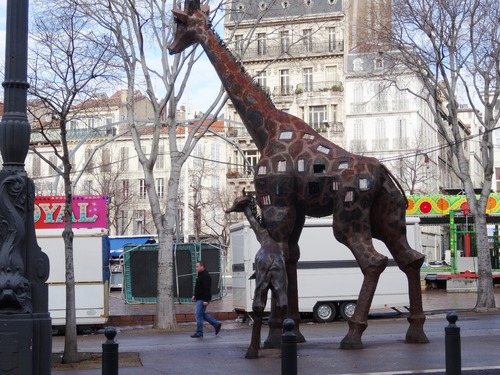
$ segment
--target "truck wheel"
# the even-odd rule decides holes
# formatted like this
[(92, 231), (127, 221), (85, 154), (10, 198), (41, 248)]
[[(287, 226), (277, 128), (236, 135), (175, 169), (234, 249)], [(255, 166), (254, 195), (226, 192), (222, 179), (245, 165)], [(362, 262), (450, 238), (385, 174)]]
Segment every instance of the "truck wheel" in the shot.
[(348, 301), (350, 302), (343, 302), (340, 306), (340, 313), (341, 317), (345, 320), (349, 320), (353, 315), (355, 310), (356, 304), (356, 302), (352, 301)]
[(319, 302), (314, 306), (313, 311), (313, 316), (315, 321), (321, 323), (326, 322), (330, 322), (334, 320), (336, 315), (336, 310), (335, 306), (331, 303), (323, 302)]

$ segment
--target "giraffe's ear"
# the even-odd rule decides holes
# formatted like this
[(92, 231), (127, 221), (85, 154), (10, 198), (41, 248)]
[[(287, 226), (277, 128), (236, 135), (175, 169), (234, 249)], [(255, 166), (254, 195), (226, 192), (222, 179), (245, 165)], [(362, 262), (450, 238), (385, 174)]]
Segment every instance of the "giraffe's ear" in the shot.
[(173, 9), (172, 12), (175, 18), (181, 21), (182, 22), (186, 23), (188, 19), (188, 14), (183, 11), (182, 11), (179, 9)]
[(208, 4), (204, 4), (200, 6), (200, 10), (208, 16), (210, 11), (210, 8)]

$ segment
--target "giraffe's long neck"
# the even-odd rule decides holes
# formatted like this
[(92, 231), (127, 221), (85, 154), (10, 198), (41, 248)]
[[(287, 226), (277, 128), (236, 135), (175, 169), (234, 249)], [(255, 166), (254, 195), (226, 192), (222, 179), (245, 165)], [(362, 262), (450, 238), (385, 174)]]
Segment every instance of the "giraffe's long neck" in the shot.
[(227, 48), (221, 45), (221, 40), (208, 25), (203, 25), (201, 30), (199, 30), (199, 41), (220, 78), (224, 87), (241, 119), (257, 147), (261, 152), (269, 140), (269, 130), (266, 126), (266, 119), (272, 112), (277, 110), (265, 93), (255, 84), (253, 80), (244, 70)]

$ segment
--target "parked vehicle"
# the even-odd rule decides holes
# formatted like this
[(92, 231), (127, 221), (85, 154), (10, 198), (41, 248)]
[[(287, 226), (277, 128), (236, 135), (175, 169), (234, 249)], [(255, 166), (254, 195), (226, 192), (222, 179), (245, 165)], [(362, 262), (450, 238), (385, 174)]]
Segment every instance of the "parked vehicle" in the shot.
[[(90, 229), (78, 228), (73, 230), (74, 234), (73, 246), (74, 260), (76, 319), (77, 326), (100, 326), (107, 322), (109, 315), (109, 268), (108, 264), (109, 256), (109, 246), (106, 229)], [(53, 327), (65, 326), (66, 317), (65, 251), (62, 236), (62, 229), (36, 229), (37, 243), (47, 255), (50, 261), (50, 275), (47, 281), (49, 293), (49, 309)]]
[[(353, 315), (363, 278), (360, 270), (350, 250), (335, 239), (332, 229), (332, 219), (307, 219), (299, 242), (301, 255), (298, 265), (299, 312), (304, 313), (312, 313), (317, 322), (327, 322), (339, 317), (346, 319)], [(251, 314), (255, 283), (250, 277), (254, 271), (254, 257), (260, 246), (248, 222), (233, 224), (230, 229), (232, 256), (233, 308), (240, 314)], [(397, 309), (408, 305), (408, 289), (406, 276), (397, 266), (386, 246), (380, 241), (374, 239), (374, 247), (381, 253), (389, 257), (389, 263), (380, 278), (372, 304), (372, 309), (389, 308)], [(410, 245), (415, 249), (420, 251), (420, 231), (418, 218), (407, 218), (407, 234)], [(270, 300), (265, 309), (270, 310)]]

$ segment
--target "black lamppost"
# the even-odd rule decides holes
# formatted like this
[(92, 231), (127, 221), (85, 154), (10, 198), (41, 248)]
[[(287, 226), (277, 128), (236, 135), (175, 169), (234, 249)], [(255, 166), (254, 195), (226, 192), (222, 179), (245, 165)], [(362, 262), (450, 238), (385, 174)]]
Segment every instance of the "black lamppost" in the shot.
[(27, 116), (27, 80), (28, 0), (7, 0), (7, 10), (5, 64), (4, 99), (4, 113), (0, 126), (0, 149), (4, 166), (0, 172), (0, 374), (28, 374), (41, 375), (50, 374), (51, 342), (51, 321), (48, 309), (48, 288), (46, 282), (49, 275), (49, 260), (37, 244), (34, 227), (34, 183), (28, 176), (23, 165), (28, 151), (30, 138), (30, 126)]

